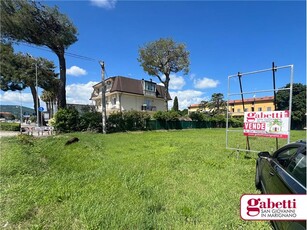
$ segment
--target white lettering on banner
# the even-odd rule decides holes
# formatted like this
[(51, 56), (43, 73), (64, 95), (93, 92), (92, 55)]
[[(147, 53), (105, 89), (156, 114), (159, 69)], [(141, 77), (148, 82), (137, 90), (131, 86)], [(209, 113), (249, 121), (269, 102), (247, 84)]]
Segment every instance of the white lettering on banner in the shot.
[(244, 123), (244, 131), (245, 129), (250, 130), (265, 130), (265, 123)]

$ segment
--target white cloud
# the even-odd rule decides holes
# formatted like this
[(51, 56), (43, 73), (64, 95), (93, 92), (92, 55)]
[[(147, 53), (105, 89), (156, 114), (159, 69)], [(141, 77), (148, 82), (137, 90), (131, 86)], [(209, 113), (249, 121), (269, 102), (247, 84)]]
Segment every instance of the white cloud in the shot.
[(196, 74), (192, 73), (191, 75), (190, 73), (190, 77), (189, 75), (190, 80), (194, 80), (196, 78)]
[(107, 9), (114, 9), (117, 2), (117, 0), (90, 0), (91, 3), (95, 6), (96, 6)]
[(93, 103), (89, 100), (93, 91), (93, 90), (92, 86), (98, 83), (99, 82), (94, 82), (90, 81), (90, 82), (83, 84), (79, 84), (81, 83), (68, 85), (66, 87), (66, 93), (67, 103), (70, 104), (89, 104)]
[(173, 100), (169, 102), (169, 108), (172, 108), (175, 96), (177, 96), (178, 100), (179, 108), (181, 110), (185, 109), (192, 104), (197, 104), (201, 102), (202, 101), (210, 99), (208, 97), (204, 95), (204, 92), (195, 90), (184, 90), (182, 91), (171, 91), (170, 94)]
[(33, 98), (31, 93), (25, 93), (21, 92), (21, 96), (19, 91), (7, 91), (3, 93), (1, 91), (0, 96), (0, 98), (1, 104), (6, 105), (4, 104), (13, 105), (19, 105), (22, 103), (23, 106), (28, 106), (30, 103), (33, 108)]
[(87, 74), (86, 70), (83, 69), (77, 66), (73, 66), (68, 69), (66, 71), (68, 75), (76, 76), (80, 76), (85, 75)]
[(219, 82), (218, 80), (215, 80), (204, 77), (205, 78), (199, 79), (194, 79), (194, 87), (198, 89), (213, 88), (218, 87), (216, 86), (220, 83)]
[(171, 75), (170, 76), (169, 89), (174, 90), (178, 90), (183, 89), (181, 88), (185, 85), (185, 81), (183, 77), (181, 76), (177, 76), (174, 74), (173, 74)]
[[(67, 103), (76, 104), (89, 104), (93, 103), (89, 100), (91, 96), (91, 94), (93, 90), (92, 86), (98, 83), (99, 82), (95, 82), (91, 81), (90, 82), (83, 84), (79, 84), (81, 83), (68, 85), (66, 87), (66, 97)], [(21, 101), (23, 106), (31, 108), (34, 106), (32, 94), (30, 93), (26, 93), (22, 92), (21, 98), (19, 91), (9, 91), (5, 92), (1, 91), (0, 94), (0, 101), (2, 105), (16, 105), (20, 106)], [(46, 109), (46, 104), (42, 101), (40, 101), (40, 105)]]

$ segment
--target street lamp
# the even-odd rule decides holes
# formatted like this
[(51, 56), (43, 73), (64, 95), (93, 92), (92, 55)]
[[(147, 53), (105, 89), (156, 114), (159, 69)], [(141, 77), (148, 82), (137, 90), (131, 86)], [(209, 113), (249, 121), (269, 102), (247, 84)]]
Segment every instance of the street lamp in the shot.
[(27, 56), (34, 60), (35, 60), (35, 72), (36, 88), (36, 117), (37, 115), (36, 121), (36, 125), (38, 128), (39, 124), (39, 115), (38, 100), (38, 60), (31, 55), (32, 54), (27, 53)]
[(105, 134), (106, 134), (106, 109), (105, 92), (106, 91), (105, 84), (105, 68), (104, 63), (103, 61), (99, 61), (99, 63), (101, 67), (102, 86), (101, 89), (101, 99), (102, 115), (102, 133)]

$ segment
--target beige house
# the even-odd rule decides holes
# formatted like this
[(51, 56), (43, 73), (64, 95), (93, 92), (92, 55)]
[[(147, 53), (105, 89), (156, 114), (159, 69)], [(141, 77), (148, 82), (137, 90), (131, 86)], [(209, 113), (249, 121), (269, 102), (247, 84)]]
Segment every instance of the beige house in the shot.
[(231, 116), (240, 117), (244, 116), (244, 112), (252, 112), (269, 111), (273, 111), (275, 110), (274, 103), (274, 97), (272, 96), (264, 96), (266, 97), (250, 98), (244, 99), (244, 108), (246, 109), (243, 109), (243, 105), (242, 100), (229, 100), (229, 111), (231, 115)]
[[(244, 99), (244, 107), (245, 109), (243, 111), (243, 105), (242, 100), (238, 99), (239, 100), (229, 100), (228, 102), (229, 106), (228, 108), (231, 116), (236, 117), (242, 117), (244, 116), (244, 112), (269, 111), (273, 111), (274, 109), (274, 97), (272, 96), (264, 96), (266, 97), (250, 98)], [(201, 104), (193, 104), (188, 107), (188, 110), (189, 114), (193, 112), (210, 112), (209, 108), (203, 107), (203, 105)]]
[[(134, 110), (135, 111), (146, 111), (152, 113), (156, 111), (165, 111), (164, 90), (164, 86), (158, 85), (154, 81), (140, 80), (134, 79), (121, 76), (114, 76), (116, 77), (111, 77), (105, 80), (106, 88), (106, 111), (107, 115), (113, 112)], [(94, 102), (95, 107), (98, 112), (102, 110), (101, 104), (102, 96), (101, 92), (102, 86), (102, 82), (101, 82), (93, 86), (93, 91), (92, 95), (90, 99)], [(170, 95), (167, 95), (168, 100), (172, 100), (171, 99)]]

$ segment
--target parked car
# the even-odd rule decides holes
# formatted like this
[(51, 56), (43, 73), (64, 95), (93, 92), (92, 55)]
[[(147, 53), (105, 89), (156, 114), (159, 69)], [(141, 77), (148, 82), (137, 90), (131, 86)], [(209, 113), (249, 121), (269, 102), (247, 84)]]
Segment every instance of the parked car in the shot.
[[(258, 154), (259, 158), (257, 159), (256, 166), (255, 187), (265, 194), (306, 194), (306, 141), (299, 141), (297, 142), (288, 144), (278, 150), (271, 155), (267, 152), (261, 152)], [(302, 229), (306, 229), (306, 221), (272, 221), (273, 226), (277, 229), (292, 229), (297, 230)]]

